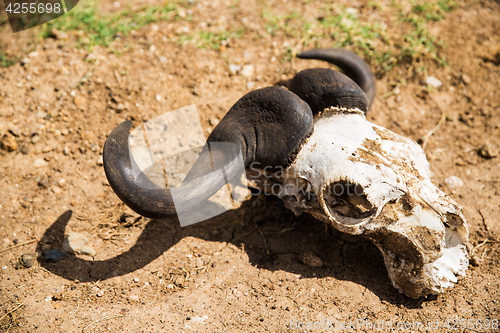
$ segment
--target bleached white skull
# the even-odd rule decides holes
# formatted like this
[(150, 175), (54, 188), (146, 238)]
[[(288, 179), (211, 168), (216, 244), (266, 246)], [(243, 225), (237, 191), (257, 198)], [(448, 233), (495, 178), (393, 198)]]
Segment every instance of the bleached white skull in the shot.
[[(298, 56), (326, 60), (341, 67), (350, 77), (329, 69), (310, 69), (298, 73), (290, 83), (290, 91), (280, 87), (271, 87), (253, 91), (244, 96), (232, 107), (207, 139), (207, 143), (230, 142), (241, 149), (241, 156), (247, 171), (256, 167), (269, 173), (257, 180), (260, 186), (277, 185), (282, 189), (274, 193), (284, 200), (286, 206), (297, 214), (308, 213), (343, 232), (370, 238), (382, 252), (390, 278), (397, 289), (411, 297), (440, 293), (457, 282), (457, 275), (464, 275), (468, 265), (468, 229), (461, 207), (431, 183), (429, 166), (422, 150), (415, 142), (367, 121), (365, 115), (375, 97), (375, 81), (368, 67), (358, 56), (343, 50), (314, 50)], [(139, 183), (134, 173), (135, 163), (129, 154), (128, 141), (130, 122), (125, 122), (114, 130), (108, 138), (104, 147), (104, 167), (110, 184), (115, 192), (127, 205), (140, 214), (151, 217), (176, 216), (176, 209), (193, 210), (195, 205), (216, 193), (235, 174), (230, 162), (235, 155), (209, 148), (209, 154), (201, 155), (178, 190), (184, 200), (175, 207), (169, 188), (158, 188), (146, 179)], [(211, 171), (215, 169), (226, 168), (225, 178)]]
[(398, 290), (413, 298), (431, 293), (436, 294), (457, 282), (457, 275), (463, 275), (468, 266), (467, 251), (468, 229), (461, 207), (431, 183), (429, 166), (422, 150), (415, 142), (367, 121), (362, 111), (354, 109), (329, 108), (316, 119), (314, 133), (302, 147), (295, 160), (286, 171), (282, 180), (283, 190), (280, 194), (287, 207), (298, 214), (306, 212), (344, 232), (354, 235), (362, 235), (372, 240), (381, 251), (391, 280)]

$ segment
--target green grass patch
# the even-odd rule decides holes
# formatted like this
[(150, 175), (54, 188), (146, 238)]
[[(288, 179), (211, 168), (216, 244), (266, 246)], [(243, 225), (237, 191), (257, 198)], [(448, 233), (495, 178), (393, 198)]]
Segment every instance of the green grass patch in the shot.
[(53, 28), (63, 32), (74, 31), (79, 31), (84, 32), (78, 41), (79, 46), (89, 48), (96, 45), (102, 45), (107, 47), (116, 37), (121, 35), (125, 36), (132, 30), (139, 29), (151, 23), (175, 18), (177, 14), (177, 6), (174, 2), (169, 2), (162, 6), (145, 6), (133, 9), (129, 8), (121, 12), (113, 14), (104, 14), (99, 11), (96, 0), (89, 0), (91, 1), (82, 2), (76, 7), (65, 15), (42, 26), (41, 32), (41, 36), (45, 38), (51, 36)]
[(190, 34), (180, 34), (178, 42), (181, 44), (188, 42), (195, 44), (197, 47), (205, 49), (219, 50), (222, 45), (224, 41), (228, 41), (230, 39), (241, 38), (244, 32), (244, 29), (234, 29), (229, 31), (220, 31), (216, 32), (208, 31), (196, 31)]
[(9, 67), (13, 65), (19, 61), (20, 57), (19, 57), (8, 55), (5, 52), (1, 47), (1, 44), (0, 47), (0, 67)]
[(458, 3), (453, 0), (431, 1), (418, 2), (417, 0), (411, 1), (411, 9), (406, 11), (402, 10), (399, 14), (399, 23), (410, 25), (410, 32), (403, 35), (403, 42), (401, 45), (400, 59), (407, 59), (412, 60), (421, 57), (428, 57), (434, 60), (437, 64), (442, 66), (447, 65), (446, 60), (444, 56), (439, 55), (439, 50), (445, 47), (444, 43), (438, 42), (435, 37), (429, 31), (427, 27), (427, 21), (439, 21), (444, 19), (446, 13), (458, 7)]
[[(352, 9), (334, 4), (329, 4), (321, 6), (321, 16), (314, 18), (309, 18), (296, 11), (283, 15), (274, 14), (268, 6), (264, 9), (261, 16), (264, 22), (266, 33), (273, 37), (278, 36), (298, 39), (303, 48), (322, 47), (346, 48), (364, 56), (365, 59), (377, 67), (377, 72), (386, 73), (399, 64), (411, 62), (418, 58), (430, 58), (440, 65), (446, 65), (445, 58), (438, 53), (444, 46), (428, 31), (427, 22), (442, 20), (446, 14), (459, 6), (455, 0), (429, 0), (424, 2), (416, 0), (393, 0), (382, 3), (374, 0), (369, 2), (369, 7), (378, 12), (385, 20), (370, 20), (370, 16), (364, 17)], [(283, 58), (288, 59), (289, 50), (285, 49)]]
[(458, 3), (453, 0), (431, 1), (425, 1), (423, 2), (415, 0), (416, 1), (412, 1), (412, 11), (427, 20), (434, 21), (439, 21), (443, 19), (445, 14), (449, 12), (458, 7)]
[[(359, 12), (355, 9), (324, 1), (319, 4), (319, 9), (316, 17), (308, 17), (301, 11), (296, 10), (280, 14), (273, 12), (274, 8), (264, 3), (264, 7), (260, 18), (264, 28), (264, 35), (289, 40), (288, 45), (299, 45), (303, 48), (324, 47), (347, 48), (363, 56), (378, 73), (386, 73), (399, 64), (412, 62), (420, 58), (428, 58), (443, 66), (446, 62), (440, 51), (444, 46), (429, 32), (428, 24), (442, 20), (447, 13), (458, 7), (456, 0), (370, 0), (367, 7), (371, 13), (364, 16), (365, 11)], [(166, 20), (182, 20), (186, 23), (190, 23), (191, 31), (177, 33), (178, 43), (192, 43), (198, 47), (207, 49), (218, 50), (230, 39), (245, 38), (257, 38), (252, 36), (233, 19), (227, 30), (211, 31), (206, 28), (193, 28), (198, 22), (195, 14), (183, 11), (193, 4), (185, 0), (166, 1), (164, 5), (133, 8), (129, 7), (119, 13), (105, 14), (99, 11), (97, 0), (89, 0), (81, 3), (67, 14), (40, 27), (41, 37), (51, 36), (53, 28), (63, 32), (77, 31), (78, 46), (90, 49), (95, 45), (110, 46), (113, 40), (119, 36), (126, 36), (130, 31), (139, 29), (151, 23)], [(289, 62), (293, 57), (293, 49), (289, 46), (283, 49), (282, 61)], [(230, 8), (237, 12), (241, 0), (233, 0)], [(2, 64), (9, 63), (9, 58), (0, 54)], [(125, 50), (110, 50), (118, 55)], [(314, 0), (303, 1), (303, 4)]]
[[(438, 53), (445, 45), (439, 42), (430, 33), (427, 26), (427, 21), (441, 21), (447, 13), (458, 7), (458, 2), (454, 0), (429, 0), (425, 1), (411, 0), (394, 0), (384, 1), (370, 0), (367, 6), (378, 12), (385, 20), (370, 20), (370, 17), (363, 17), (352, 8), (325, 2), (320, 9), (321, 15), (315, 18), (306, 18), (302, 12), (296, 11), (284, 14), (276, 14), (268, 7), (264, 8), (261, 17), (263, 19), (266, 33), (273, 37), (280, 36), (299, 39), (299, 43), (308, 48), (324, 46), (326, 40), (331, 48), (347, 48), (365, 56), (368, 61), (377, 66), (381, 72), (388, 72), (398, 64), (412, 61), (418, 58), (430, 58), (440, 65), (446, 65), (445, 58)], [(289, 59), (290, 50), (284, 49), (283, 59)]]
[[(331, 6), (324, 6), (321, 10), (328, 13), (316, 19), (308, 19), (298, 12), (284, 15), (275, 15), (268, 9), (264, 10), (261, 17), (265, 22), (265, 28), (267, 33), (273, 36), (283, 35), (289, 38), (300, 38), (299, 42), (305, 47), (319, 47), (325, 38), (330, 40), (330, 47), (337, 48), (348, 48), (354, 51), (365, 55), (369, 59), (382, 66), (386, 72), (393, 66), (394, 62), (390, 55), (393, 53), (379, 52), (377, 45), (377, 41), (383, 44), (388, 42), (388, 36), (386, 35), (384, 26), (377, 22), (368, 22), (362, 21), (358, 15), (347, 13), (343, 7), (339, 8), (339, 14), (332, 14), (332, 10)], [(284, 59), (289, 59), (290, 50), (285, 50)]]

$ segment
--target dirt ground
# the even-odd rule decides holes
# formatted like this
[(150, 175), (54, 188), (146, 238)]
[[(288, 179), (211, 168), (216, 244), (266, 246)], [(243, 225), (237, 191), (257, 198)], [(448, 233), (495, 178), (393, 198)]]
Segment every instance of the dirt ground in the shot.
[[(377, 96), (368, 120), (418, 141), (432, 131), (445, 113), (447, 119), (430, 137), (424, 150), (430, 162), (434, 183), (461, 205), (469, 224), (472, 259), (467, 275), (442, 295), (413, 300), (399, 293), (390, 283), (381, 254), (371, 242), (347, 237), (308, 216), (294, 217), (276, 198), (259, 196), (246, 201), (241, 207), (201, 223), (181, 228), (177, 219), (153, 220), (142, 218), (123, 205), (108, 185), (100, 159), (107, 135), (125, 119), (134, 119), (134, 125), (180, 107), (196, 104), (206, 135), (240, 97), (250, 90), (289, 80), (299, 70), (311, 67), (327, 67), (326, 63), (296, 59), (291, 63), (280, 62), (287, 40), (285, 36), (235, 39), (219, 50), (207, 50), (175, 41), (175, 32), (189, 24), (182, 20), (159, 22), (145, 27), (113, 43), (133, 46), (121, 55), (97, 46), (91, 55), (84, 49), (77, 49), (71, 34), (63, 42), (55, 38), (36, 40), (33, 29), (13, 34), (4, 25), (1, 42), (8, 51), (28, 60), (0, 70), (0, 137), (7, 133), (22, 148), (20, 152), (0, 150), (0, 332), (277, 332), (298, 331), (299, 321), (305, 324), (300, 331), (330, 331), (324, 328), (312, 330), (304, 323), (324, 320), (343, 322), (362, 320), (358, 331), (371, 331), (369, 323), (392, 322), (439, 322), (439, 329), (407, 326), (407, 331), (455, 331), (496, 331), (475, 326), (478, 320), (500, 320), (500, 220), (500, 157), (493, 157), (500, 147), (500, 1), (466, 1), (440, 21), (428, 23), (431, 33), (448, 46), (442, 50), (450, 66), (438, 67), (432, 60), (422, 59), (420, 64), (402, 64), (377, 79)], [(257, 11), (262, 1), (233, 2), (225, 1), (202, 1), (192, 11), (202, 20), (226, 18), (226, 24), (243, 20), (258, 31)], [(88, 235), (97, 256), (73, 255), (54, 264), (40, 259), (30, 268), (18, 267), (19, 258), (26, 253), (41, 255), (42, 250), (60, 248), (66, 233), (73, 231)], [(320, 1), (272, 1), (278, 8), (314, 12)], [(251, 74), (231, 73), (230, 64), (255, 66)], [(462, 178), (464, 185), (452, 189), (445, 181), (450, 175)], [(443, 82), (440, 88), (430, 89), (424, 80), (431, 75)], [(102, 1), (102, 11), (115, 10), (114, 1)], [(468, 329), (459, 328), (463, 319), (472, 321)], [(414, 72), (411, 66), (425, 65), (426, 71)], [(366, 9), (367, 1), (357, 1), (353, 6)], [(451, 327), (443, 326), (448, 319)]]

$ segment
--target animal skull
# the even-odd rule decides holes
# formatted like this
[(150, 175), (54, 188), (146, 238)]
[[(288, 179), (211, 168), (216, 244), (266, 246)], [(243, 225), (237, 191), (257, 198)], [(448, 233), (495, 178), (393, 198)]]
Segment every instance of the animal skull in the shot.
[(286, 170), (280, 180), (283, 189), (279, 194), (288, 208), (298, 214), (306, 212), (342, 231), (354, 235), (362, 235), (373, 241), (383, 254), (386, 267), (393, 284), (399, 291), (416, 298), (430, 293), (438, 294), (458, 281), (456, 275), (463, 275), (468, 266), (467, 252), (468, 230), (460, 206), (431, 183), (429, 166), (422, 150), (415, 142), (367, 121), (362, 111), (355, 109), (329, 108), (316, 118), (314, 133), (302, 147), (295, 160)]
[[(368, 237), (381, 251), (391, 280), (398, 290), (413, 298), (429, 294), (437, 294), (457, 282), (457, 275), (464, 275), (468, 265), (468, 229), (461, 207), (431, 183), (429, 166), (422, 149), (413, 141), (367, 121), (365, 116), (375, 97), (375, 82), (371, 71), (361, 58), (346, 50), (314, 50), (297, 55), (301, 57), (326, 60), (341, 67), (348, 76), (329, 69), (310, 69), (298, 73), (290, 83), (290, 90), (279, 87), (269, 87), (253, 91), (242, 97), (228, 112), (208, 137), (207, 143), (230, 142), (240, 149), (243, 162), (248, 172), (257, 162), (262, 170), (272, 175), (257, 179), (259, 186), (278, 185), (282, 189), (277, 195), (284, 201), (287, 207), (298, 215), (306, 212), (343, 232)], [(131, 122), (124, 122), (113, 131), (106, 141), (103, 153), (104, 166), (109, 183), (118, 196), (132, 209), (142, 215), (154, 218), (169, 217), (178, 214), (170, 188), (160, 188), (145, 177), (135, 176), (136, 163), (130, 155), (128, 141)], [(194, 210), (193, 206), (215, 194), (228, 180), (211, 172), (215, 162), (217, 168), (232, 164), (227, 152), (210, 149), (210, 155), (201, 155), (179, 188), (185, 209)], [(230, 166), (226, 173), (230, 176), (233, 172)], [(142, 177), (142, 182), (135, 181)]]

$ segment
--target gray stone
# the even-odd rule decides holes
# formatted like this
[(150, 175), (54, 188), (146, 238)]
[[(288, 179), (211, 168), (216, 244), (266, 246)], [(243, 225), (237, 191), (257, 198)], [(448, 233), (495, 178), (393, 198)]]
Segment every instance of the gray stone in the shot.
[(43, 251), (43, 255), (44, 261), (49, 262), (54, 262), (54, 263), (67, 258), (68, 256), (67, 254), (59, 249), (50, 249), (52, 250)]
[(62, 248), (65, 252), (81, 254), (92, 256), (96, 256), (96, 251), (92, 247), (87, 245), (89, 242), (88, 238), (85, 235), (73, 232), (70, 232), (64, 241)]

